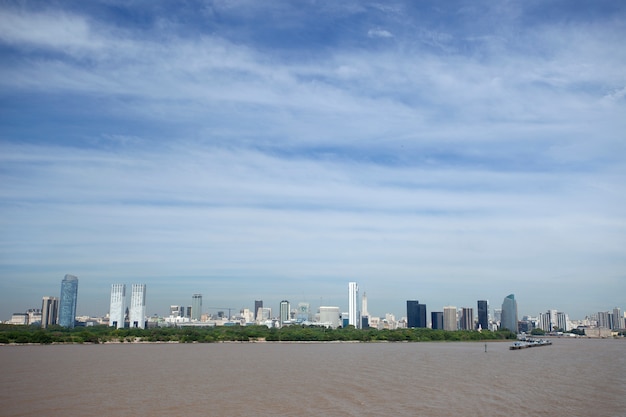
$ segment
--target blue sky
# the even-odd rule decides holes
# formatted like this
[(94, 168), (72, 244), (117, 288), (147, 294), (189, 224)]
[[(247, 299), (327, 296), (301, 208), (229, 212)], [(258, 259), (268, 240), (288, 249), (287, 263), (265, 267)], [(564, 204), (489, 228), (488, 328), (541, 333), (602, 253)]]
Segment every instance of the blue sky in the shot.
[(255, 298), (276, 309), (281, 299), (347, 307), (347, 282), (355, 279), (368, 294), (370, 313), (404, 315), (406, 299), (418, 299), (435, 312), (448, 305), (476, 307), (476, 299), (488, 299), (497, 308), (508, 293), (516, 293), (521, 315), (557, 308), (576, 318), (626, 304), (626, 47), (626, 5), (614, 1), (421, 2), (264, 2), (250, 1), (178, 2), (2, 2), (0, 12), (0, 319), (39, 305), (42, 295), (57, 295), (65, 273), (79, 276), (78, 314), (106, 314), (111, 283), (147, 283), (149, 313), (165, 314), (170, 304), (191, 304), (192, 293), (203, 293), (205, 306), (253, 308)]

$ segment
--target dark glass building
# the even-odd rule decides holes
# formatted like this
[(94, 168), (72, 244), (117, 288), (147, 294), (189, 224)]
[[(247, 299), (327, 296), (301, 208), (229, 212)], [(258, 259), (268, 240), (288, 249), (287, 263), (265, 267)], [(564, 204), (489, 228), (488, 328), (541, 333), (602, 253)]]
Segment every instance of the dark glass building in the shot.
[(426, 318), (426, 304), (421, 304), (416, 300), (407, 300), (407, 328), (423, 328), (427, 327)]
[(443, 330), (444, 326), (443, 325), (443, 312), (431, 312), (431, 315), (432, 329), (436, 329)]
[(260, 308), (263, 308), (263, 301), (261, 300), (255, 300), (255, 304), (254, 315), (255, 322), (258, 318), (258, 312)]
[(68, 274), (67, 273), (62, 281), (59, 309), (58, 320), (60, 326), (71, 328), (74, 328), (75, 323), (77, 299), (78, 283), (78, 277)]
[(488, 301), (484, 300), (478, 300), (477, 303), (478, 320), (478, 324), (482, 330), (488, 330)]

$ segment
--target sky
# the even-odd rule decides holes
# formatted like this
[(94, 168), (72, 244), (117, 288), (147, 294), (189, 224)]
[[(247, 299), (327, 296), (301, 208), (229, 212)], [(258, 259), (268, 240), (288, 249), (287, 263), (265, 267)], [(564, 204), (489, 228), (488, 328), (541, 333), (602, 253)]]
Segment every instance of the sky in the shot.
[(112, 283), (146, 283), (148, 314), (166, 315), (171, 304), (191, 305), (192, 293), (203, 293), (204, 310), (252, 308), (256, 299), (277, 311), (280, 300), (338, 306), (347, 312), (349, 280), (358, 282), (372, 315), (406, 315), (406, 299), (417, 299), (431, 311), (442, 311), (443, 306), (474, 307), (481, 298), (497, 309), (508, 294), (516, 294), (520, 316), (556, 308), (579, 320), (591, 313), (626, 307), (626, 34), (626, 3), (613, 1), (269, 1), (4, 1), (0, 3), (0, 320), (41, 305), (42, 295), (59, 296), (62, 277), (68, 273), (79, 277), (78, 315), (106, 315)]

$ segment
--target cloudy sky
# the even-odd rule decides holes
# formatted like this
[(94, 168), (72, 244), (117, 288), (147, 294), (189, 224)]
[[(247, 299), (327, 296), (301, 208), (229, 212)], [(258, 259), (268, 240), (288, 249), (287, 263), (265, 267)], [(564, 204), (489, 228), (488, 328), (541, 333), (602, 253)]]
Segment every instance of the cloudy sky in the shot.
[(555, 307), (575, 318), (626, 305), (626, 52), (626, 3), (614, 1), (405, 1), (234, 1), (142, 2), (109, 0), (101, 2), (1, 2), (0, 7), (0, 320), (41, 304), (42, 295), (59, 295), (62, 276), (69, 273), (79, 276), (78, 314), (107, 314), (111, 283), (147, 283), (148, 314), (165, 314), (170, 304), (190, 305), (192, 293), (203, 293), (205, 307), (253, 308), (255, 298), (276, 309), (280, 300), (347, 307), (347, 281), (355, 280), (368, 295), (370, 313), (404, 315), (406, 299), (417, 299), (434, 312), (446, 305), (475, 307), (479, 298), (498, 308), (507, 294), (515, 293), (522, 316)]

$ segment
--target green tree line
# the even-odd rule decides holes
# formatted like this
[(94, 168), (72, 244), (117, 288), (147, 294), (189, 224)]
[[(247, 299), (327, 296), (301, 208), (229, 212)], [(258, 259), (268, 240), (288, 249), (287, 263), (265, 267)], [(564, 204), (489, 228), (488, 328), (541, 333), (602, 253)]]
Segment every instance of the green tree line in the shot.
[(47, 329), (42, 329), (36, 326), (19, 326), (2, 324), (0, 328), (0, 344), (16, 343), (21, 344), (31, 343), (38, 344), (67, 343), (147, 342), (210, 343), (218, 342), (291, 341), (306, 341), (315, 342), (338, 341), (381, 342), (469, 341), (515, 339), (516, 335), (507, 330), (494, 332), (488, 331), (448, 331), (423, 328), (387, 330), (365, 329), (356, 329), (352, 327), (334, 329), (312, 326), (287, 326), (279, 329), (262, 326), (225, 326), (201, 328), (197, 327), (160, 327), (144, 329), (117, 329), (106, 326), (78, 327), (69, 329), (58, 326), (52, 326)]

